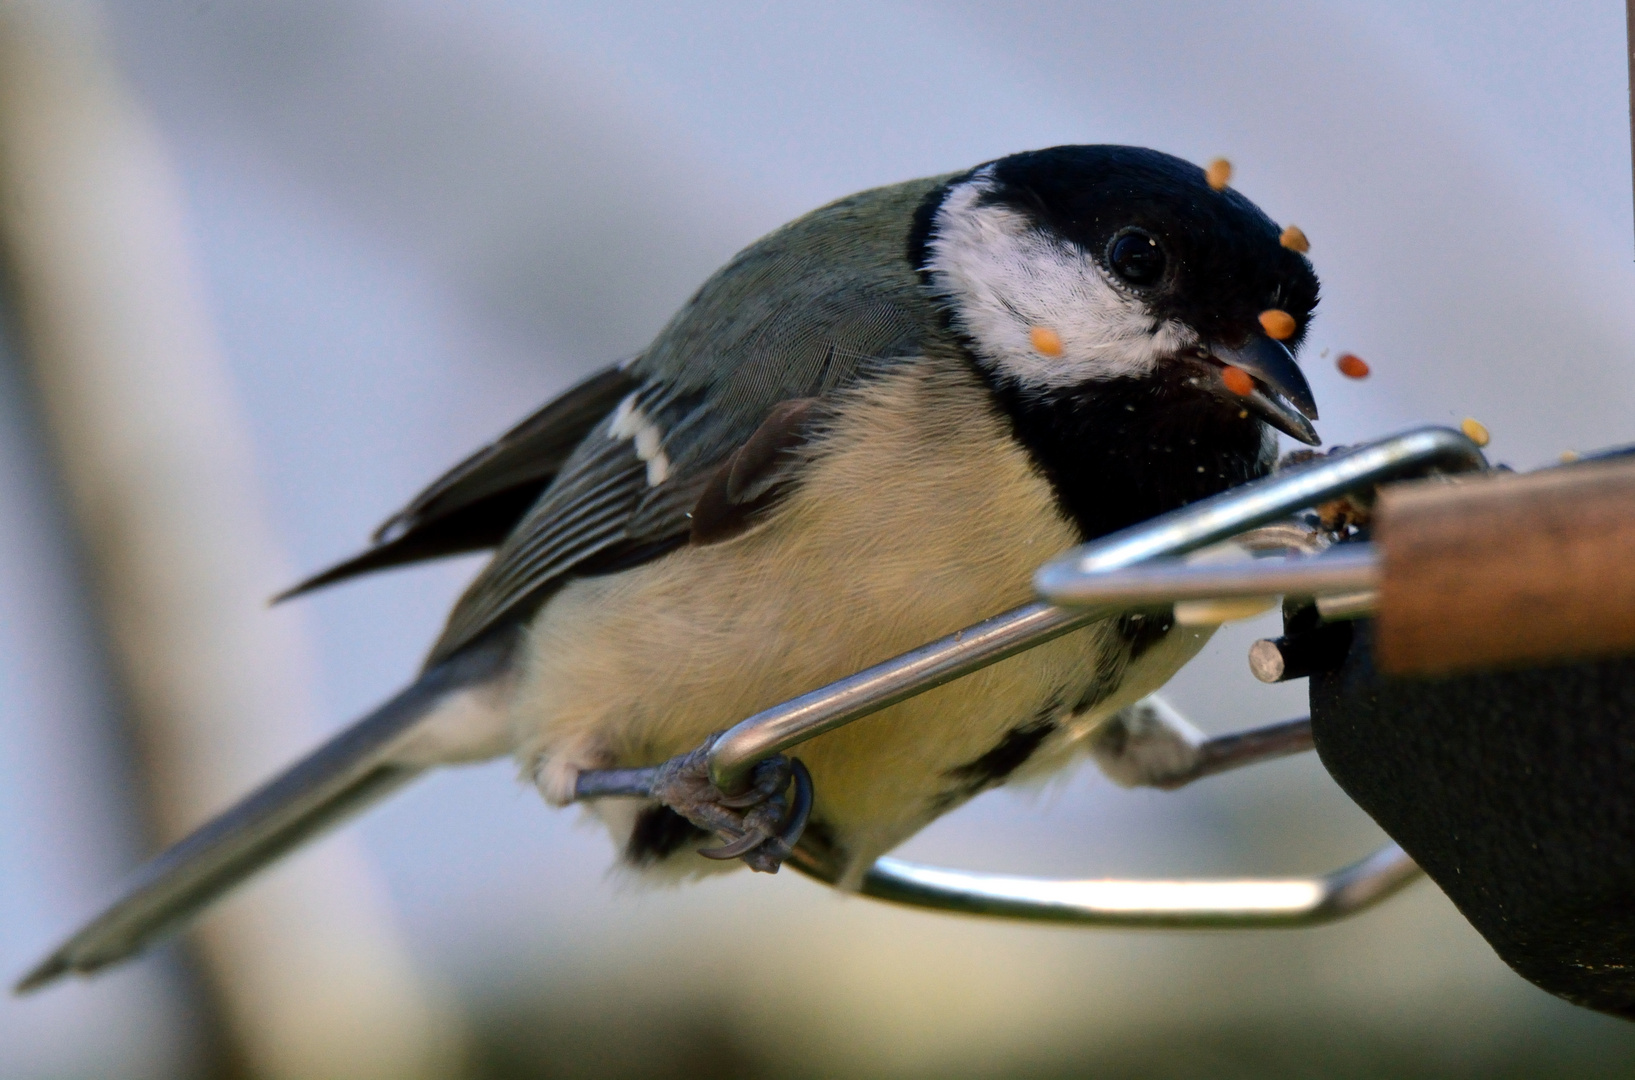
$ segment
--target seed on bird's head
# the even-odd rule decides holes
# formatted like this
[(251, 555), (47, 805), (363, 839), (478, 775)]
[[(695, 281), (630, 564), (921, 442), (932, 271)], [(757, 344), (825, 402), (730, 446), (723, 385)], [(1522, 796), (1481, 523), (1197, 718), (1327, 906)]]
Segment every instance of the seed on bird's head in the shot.
[(1310, 247), (1308, 238), (1298, 226), (1292, 224), (1285, 227), (1279, 238), (1281, 246), (1301, 254), (1309, 253)]
[(1293, 336), (1296, 330), (1296, 323), (1293, 317), (1286, 312), (1279, 309), (1268, 309), (1259, 314), (1259, 321), (1266, 334), (1276, 340), (1284, 340)]
[(1581, 456), (1577, 451), (1571, 450), (1565, 450), (1559, 456), (1559, 460), (1561, 464), (1570, 464), (1579, 460)]
[(1473, 442), (1479, 447), (1486, 447), (1490, 441), (1490, 434), (1487, 428), (1474, 418), (1467, 417), (1461, 422), (1460, 430)]
[(1063, 352), (1063, 345), (1059, 334), (1051, 328), (1040, 326), (1035, 326), (1030, 329), (1030, 340), (1033, 348), (1043, 355), (1053, 357), (1061, 356)]
[(1205, 171), (1205, 178), (1210, 188), (1216, 191), (1220, 191), (1226, 188), (1230, 182), (1233, 170), (1230, 161), (1224, 158), (1216, 158), (1210, 162)]
[(1337, 358), (1336, 366), (1341, 374), (1352, 379), (1363, 379), (1368, 377), (1371, 370), (1369, 365), (1362, 358), (1350, 353), (1343, 353)]
[(1239, 396), (1248, 396), (1253, 393), (1255, 388), (1253, 378), (1247, 371), (1231, 365), (1227, 365), (1222, 368), (1221, 378), (1228, 390)]

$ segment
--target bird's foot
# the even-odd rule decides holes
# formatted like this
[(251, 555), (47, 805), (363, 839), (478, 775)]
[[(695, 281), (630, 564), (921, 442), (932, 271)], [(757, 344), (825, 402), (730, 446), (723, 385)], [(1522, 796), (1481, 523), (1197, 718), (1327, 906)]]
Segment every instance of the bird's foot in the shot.
[(720, 846), (699, 850), (699, 854), (716, 860), (740, 859), (757, 872), (775, 873), (792, 852), (806, 826), (813, 803), (812, 779), (801, 761), (778, 755), (758, 763), (744, 792), (729, 794), (721, 791), (710, 777), (708, 760), (714, 736), (698, 749), (653, 767), (575, 771), (572, 801), (610, 797), (650, 797), (662, 803), (696, 826), (722, 840)]
[(698, 850), (701, 856), (719, 860), (740, 859), (757, 872), (775, 873), (792, 852), (806, 825), (812, 805), (812, 786), (809, 774), (802, 762), (779, 755), (760, 762), (752, 775), (750, 786), (741, 793), (725, 794), (712, 782), (707, 761), (713, 739), (697, 750), (672, 759), (657, 767), (650, 786), (651, 795), (700, 828), (719, 837), (722, 845)]

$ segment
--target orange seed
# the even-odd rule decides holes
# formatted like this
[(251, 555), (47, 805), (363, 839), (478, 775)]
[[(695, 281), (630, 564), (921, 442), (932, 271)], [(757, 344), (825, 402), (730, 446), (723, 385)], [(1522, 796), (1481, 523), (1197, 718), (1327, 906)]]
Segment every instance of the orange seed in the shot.
[(1210, 188), (1216, 191), (1220, 191), (1226, 188), (1230, 182), (1233, 170), (1230, 162), (1224, 158), (1216, 158), (1210, 162), (1205, 171), (1205, 178)]
[(1309, 252), (1310, 246), (1308, 238), (1298, 226), (1291, 224), (1284, 229), (1279, 238), (1282, 246), (1298, 253), (1305, 254)]
[(1490, 441), (1490, 434), (1487, 428), (1474, 418), (1468, 417), (1461, 422), (1460, 430), (1479, 447), (1486, 447)]
[(1228, 365), (1222, 368), (1222, 380), (1228, 390), (1239, 396), (1247, 396), (1254, 392), (1254, 382), (1249, 373), (1238, 367)]
[(1286, 312), (1278, 309), (1268, 309), (1259, 314), (1259, 321), (1268, 336), (1276, 340), (1284, 340), (1294, 335), (1297, 327), (1294, 318)]
[(1051, 328), (1040, 326), (1036, 326), (1030, 329), (1030, 341), (1035, 350), (1044, 356), (1056, 357), (1062, 355), (1063, 345), (1059, 334)]
[(1342, 353), (1336, 361), (1336, 365), (1341, 374), (1352, 379), (1363, 379), (1368, 377), (1371, 370), (1367, 362), (1354, 354), (1348, 353)]

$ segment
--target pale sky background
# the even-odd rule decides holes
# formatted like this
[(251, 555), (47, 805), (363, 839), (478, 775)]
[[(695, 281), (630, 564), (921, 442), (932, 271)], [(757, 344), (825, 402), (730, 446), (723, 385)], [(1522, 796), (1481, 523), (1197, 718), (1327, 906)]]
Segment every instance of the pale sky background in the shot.
[[(790, 217), (851, 191), (1059, 142), (1123, 142), (1236, 163), (1236, 187), (1309, 235), (1325, 294), (1305, 358), (1331, 443), (1475, 415), (1494, 431), (1493, 456), (1525, 468), (1577, 449), (1635, 440), (1635, 269), (1621, 4), (1284, 2), (686, 4), (398, 0), (117, 0), (108, 6), (109, 37), (172, 151), (217, 332), (254, 432), (268, 503), (293, 567), (307, 571), (347, 554), (420, 485), (582, 373), (637, 351), (696, 284), (737, 249)], [(1278, 935), (1135, 935), (978, 924), (836, 899), (791, 874), (643, 895), (608, 880), (604, 838), (541, 803), (501, 764), (439, 775), (356, 825), (386, 884), (418, 964), (475, 1011), (567, 996), (590, 1008), (688, 993), (748, 1032), (776, 1021), (793, 1042), (915, 1069), (1162, 1036), (1296, 1016), (1354, 1034), (1387, 1029), (1463, 1062), (1573, 1044), (1589, 1054), (1635, 1053), (1625, 1026), (1559, 1004), (1510, 975), (1430, 885), (1343, 927)], [(7, 368), (0, 416), (0, 971), (15, 972), (101, 898), (136, 856), (114, 749), (97, 742), (109, 705), (75, 598), (71, 556)], [(1082, 875), (1317, 871), (1365, 854), (1379, 835), (1309, 760), (1264, 767), (1175, 794), (1117, 792), (1087, 769), (1043, 794), (992, 794), (934, 827), (904, 853), (973, 867)], [(0, 1075), (170, 1076), (188, 1039), (160, 955), (96, 982), (0, 1006)], [(408, 678), (473, 562), (466, 560), (347, 585), (303, 602), (328, 722), (340, 726)], [(1303, 684), (1267, 689), (1250, 680), (1243, 657), (1260, 624), (1231, 628), (1179, 679), (1171, 699), (1215, 731), (1304, 712)], [(721, 919), (783, 958), (776, 971), (708, 947)], [(1358, 384), (1334, 374), (1338, 350), (1364, 355), (1375, 376)]]

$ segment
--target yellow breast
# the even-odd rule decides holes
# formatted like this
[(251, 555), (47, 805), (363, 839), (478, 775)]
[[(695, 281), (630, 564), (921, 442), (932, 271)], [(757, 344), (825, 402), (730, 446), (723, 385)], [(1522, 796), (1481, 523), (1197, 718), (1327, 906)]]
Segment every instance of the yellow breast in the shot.
[[(687, 548), (618, 575), (574, 581), (549, 602), (531, 628), (528, 666), (513, 710), (516, 750), (526, 770), (559, 757), (575, 767), (652, 764), (682, 752), (750, 714), (1028, 601), (1035, 567), (1078, 540), (1045, 482), (973, 376), (957, 366), (926, 362), (876, 381), (844, 398), (795, 491), (766, 524), (727, 543)], [(795, 752), (811, 769), (817, 794), (816, 815), (854, 855), (871, 859), (926, 823), (956, 768), (982, 756), (1016, 725), (1075, 702), (1094, 681), (1106, 628), (1094, 626), (997, 664), (802, 745)], [(1129, 697), (1122, 694), (1080, 721), (1085, 730)]]

